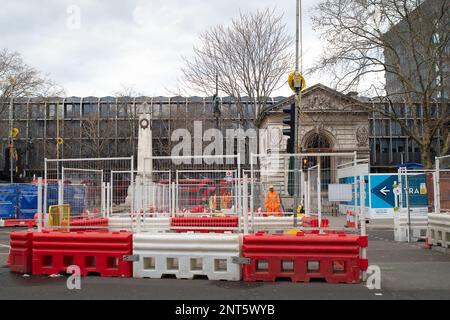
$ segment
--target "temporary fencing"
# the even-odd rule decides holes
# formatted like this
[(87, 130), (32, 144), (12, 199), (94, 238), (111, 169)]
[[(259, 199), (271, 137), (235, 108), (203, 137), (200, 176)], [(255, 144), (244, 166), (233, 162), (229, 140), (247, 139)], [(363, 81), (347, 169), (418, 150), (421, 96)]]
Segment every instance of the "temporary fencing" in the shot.
[[(185, 217), (206, 216), (211, 218), (216, 217), (237, 217), (242, 216), (242, 184), (239, 155), (236, 156), (207, 156), (153, 157), (144, 159), (144, 164), (137, 174), (136, 205), (136, 210), (142, 214), (145, 228), (146, 221), (158, 217)], [(190, 221), (186, 220), (184, 227), (190, 227), (185, 230), (208, 230), (208, 226), (195, 225), (189, 226), (185, 224)], [(140, 220), (136, 221), (138, 230), (145, 230), (139, 226)], [(232, 227), (237, 230), (242, 227)]]
[(433, 186), (432, 192), (429, 192), (429, 197), (430, 209), (428, 215), (428, 231), (427, 236), (428, 244), (433, 246), (434, 249), (450, 254), (450, 171), (450, 156), (445, 156), (436, 158), (436, 166), (435, 171), (427, 180), (427, 184)]
[(133, 180), (135, 184), (134, 206), (138, 212), (150, 217), (170, 216), (170, 192), (171, 184), (166, 182), (172, 181), (171, 171), (154, 171), (147, 174), (144, 179), (144, 174), (136, 171), (132, 174), (130, 171), (111, 171), (110, 198), (111, 209), (107, 214), (111, 217), (121, 215), (125, 212), (129, 212), (131, 207), (131, 176), (133, 175)]
[[(94, 218), (107, 217), (112, 213), (114, 204), (119, 203), (120, 194), (111, 188), (113, 172), (129, 172), (129, 183), (127, 194), (129, 201), (129, 205), (122, 208), (124, 211), (120, 214), (126, 214), (130, 215), (134, 212), (133, 207), (134, 201), (132, 201), (134, 194), (134, 175), (130, 174), (134, 169), (134, 157), (128, 158), (107, 158), (85, 159), (46, 159), (43, 186), (44, 184), (43, 211), (47, 213), (50, 206), (61, 205), (70, 205), (71, 218), (80, 216)], [(48, 226), (48, 215), (45, 215), (45, 226)], [(116, 180), (116, 186), (123, 186), (120, 182)]]
[(444, 157), (436, 158), (436, 163), (435, 184), (436, 188), (435, 199), (435, 213), (443, 213), (450, 214), (450, 155)]
[(104, 277), (132, 277), (132, 266), (130, 262), (124, 261), (124, 256), (129, 256), (132, 252), (132, 234), (127, 232), (108, 233), (100, 232), (58, 232), (44, 231), (41, 233), (34, 233), (32, 237), (32, 269), (33, 275), (50, 275), (62, 273), (66, 273), (69, 266), (75, 265), (79, 267), (81, 272), (81, 276), (85, 276), (93, 274), (98, 274)]
[(241, 235), (233, 234), (163, 234), (141, 233), (134, 236), (133, 249), (133, 257), (135, 261), (133, 265), (133, 273), (135, 278), (147, 278), (158, 279), (164, 276), (168, 276), (172, 275), (179, 279), (193, 279), (196, 277), (206, 276), (209, 280), (220, 280), (237, 281), (241, 280), (241, 266), (233, 262), (233, 259), (240, 256), (241, 248)]
[[(300, 224), (295, 215), (302, 213), (319, 218), (320, 223), (322, 214), (327, 215), (338, 214), (339, 202), (344, 201), (352, 201), (355, 209), (360, 206), (357, 202), (356, 192), (358, 188), (360, 168), (362, 164), (355, 153), (303, 153), (301, 154), (278, 154), (252, 155), (251, 159), (250, 182), (250, 211), (252, 216), (250, 222), (251, 227), (256, 216), (273, 215), (273, 208), (268, 208), (265, 204), (265, 198), (268, 193), (268, 186), (273, 185), (280, 196), (281, 202), (279, 210), (282, 215), (293, 215), (295, 228)], [(354, 175), (352, 181), (341, 180), (343, 170)], [(367, 160), (364, 160), (365, 164), (364, 172), (368, 172)], [(345, 184), (347, 188), (339, 188), (340, 184)], [(342, 194), (342, 190), (349, 190), (348, 194)], [(329, 188), (333, 184), (338, 188)], [(340, 194), (335, 194), (336, 189)]]
[(394, 220), (394, 232), (395, 240), (401, 242), (414, 242), (427, 239), (428, 220), (427, 215), (435, 209), (429, 205), (430, 195), (435, 194), (434, 171), (431, 170), (400, 168), (398, 175), (398, 180), (394, 186), (387, 186), (388, 190), (393, 189), (395, 203)]
[(368, 269), (368, 262), (361, 254), (362, 248), (368, 247), (368, 240), (366, 236), (339, 234), (311, 234), (299, 233), (295, 235), (269, 235), (261, 233), (254, 235), (244, 235), (242, 249), (244, 258), (250, 259), (249, 263), (243, 265), (243, 281), (264, 281), (273, 282), (279, 279), (289, 279), (294, 282), (309, 282), (313, 279), (324, 279), (329, 283), (360, 283), (361, 273)]

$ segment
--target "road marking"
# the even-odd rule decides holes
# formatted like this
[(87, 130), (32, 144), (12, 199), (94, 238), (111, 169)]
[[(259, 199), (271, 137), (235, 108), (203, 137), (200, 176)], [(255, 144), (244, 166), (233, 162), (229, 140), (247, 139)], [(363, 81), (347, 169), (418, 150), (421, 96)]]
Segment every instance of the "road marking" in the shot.
[(0, 247), (10, 248), (10, 246), (8, 245), (0, 244)]

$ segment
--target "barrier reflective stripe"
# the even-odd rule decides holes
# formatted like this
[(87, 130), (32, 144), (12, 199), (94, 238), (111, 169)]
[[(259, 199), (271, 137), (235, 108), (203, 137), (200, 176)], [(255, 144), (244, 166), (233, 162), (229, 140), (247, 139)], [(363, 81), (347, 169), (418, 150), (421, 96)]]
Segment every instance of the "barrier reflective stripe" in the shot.
[(142, 233), (134, 236), (133, 245), (133, 255), (138, 257), (138, 261), (134, 262), (133, 267), (133, 274), (135, 278), (160, 278), (164, 275), (174, 275), (179, 279), (192, 279), (198, 276), (205, 276), (210, 280), (218, 280), (239, 281), (241, 278), (241, 266), (233, 263), (233, 257), (239, 257), (241, 250), (241, 236), (236, 234), (164, 234)]
[(251, 260), (251, 264), (243, 266), (243, 275), (244, 281), (267, 281), (272, 282), (282, 278), (288, 278), (294, 282), (308, 282), (312, 279), (324, 279), (330, 283), (359, 283), (361, 272), (367, 270), (369, 261), (360, 258), (360, 249), (368, 246), (368, 237), (340, 234), (327, 234), (321, 235), (300, 233), (296, 235), (268, 235), (260, 233), (256, 235), (244, 236), (243, 243), (243, 257)]
[(394, 219), (394, 235), (395, 241), (400, 242), (405, 242), (409, 241), (408, 233), (411, 229), (411, 241), (416, 242), (425, 239), (427, 236), (428, 220), (428, 216), (410, 216), (410, 225), (408, 225), (408, 217), (404, 214), (398, 214)]
[[(170, 230), (170, 218), (146, 218), (145, 220), (141, 220), (141, 229), (145, 231), (156, 231), (165, 232)], [(109, 220), (109, 231), (119, 231), (123, 230), (130, 231), (132, 230), (132, 221), (130, 217), (110, 217)], [(136, 227), (136, 219), (134, 219), (133, 222), (134, 227)]]
[(10, 251), (8, 259), (8, 265), (11, 272), (23, 274), (27, 274), (31, 273), (32, 269), (32, 232), (21, 231), (23, 232), (11, 232), (10, 237)]
[(91, 274), (99, 274), (103, 277), (132, 277), (132, 266), (130, 262), (123, 261), (123, 256), (132, 254), (132, 234), (127, 232), (116, 232), (112, 233), (94, 232), (59, 232), (45, 231), (41, 233), (34, 233), (32, 241), (32, 269), (33, 275), (49, 275), (61, 273), (65, 273), (68, 266), (75, 265), (79, 266), (83, 277)]
[(449, 248), (450, 250), (450, 215), (446, 214), (428, 214), (428, 242), (434, 246), (440, 246), (444, 249), (448, 249), (445, 251), (450, 254)]
[(188, 232), (192, 231), (207, 232), (213, 232), (222, 233), (228, 231), (232, 231), (238, 227), (238, 217), (176, 217), (171, 219), (171, 229), (177, 232)]

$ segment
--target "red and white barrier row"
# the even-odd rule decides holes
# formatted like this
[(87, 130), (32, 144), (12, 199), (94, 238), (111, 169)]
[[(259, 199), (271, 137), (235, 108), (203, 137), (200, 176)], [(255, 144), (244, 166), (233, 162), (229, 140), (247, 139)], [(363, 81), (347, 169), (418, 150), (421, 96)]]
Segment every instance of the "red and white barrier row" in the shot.
[(238, 234), (150, 233), (133, 234), (128, 232), (69, 232), (47, 231), (42, 232), (25, 231), (11, 233), (11, 248), (8, 262), (12, 272), (48, 275), (66, 272), (68, 266), (75, 265), (80, 267), (82, 275), (97, 274), (106, 277), (160, 278), (165, 275), (173, 275), (181, 279), (191, 279), (197, 276), (206, 276), (209, 280), (248, 281), (274, 281), (280, 278), (288, 278), (295, 282), (307, 282), (314, 278), (321, 278), (330, 283), (356, 283), (360, 281), (361, 272), (367, 270), (368, 261), (360, 256), (361, 249), (367, 247), (368, 243), (367, 237), (361, 236), (331, 233), (323, 234), (301, 232), (296, 235), (268, 235), (263, 233), (243, 236)]

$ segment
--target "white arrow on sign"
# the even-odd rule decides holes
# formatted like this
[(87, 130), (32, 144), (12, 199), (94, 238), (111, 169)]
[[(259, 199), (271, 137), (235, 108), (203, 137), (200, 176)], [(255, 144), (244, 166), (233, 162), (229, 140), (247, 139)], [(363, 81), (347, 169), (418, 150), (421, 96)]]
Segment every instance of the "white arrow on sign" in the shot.
[(380, 194), (381, 193), (385, 196), (387, 196), (389, 192), (390, 194), (391, 190), (387, 189), (386, 185), (384, 188), (380, 190)]

